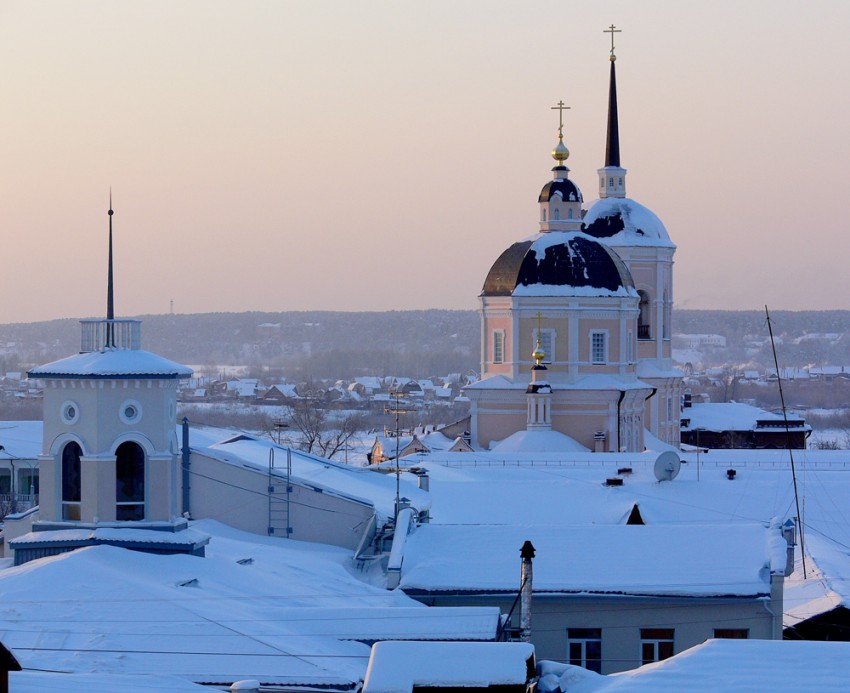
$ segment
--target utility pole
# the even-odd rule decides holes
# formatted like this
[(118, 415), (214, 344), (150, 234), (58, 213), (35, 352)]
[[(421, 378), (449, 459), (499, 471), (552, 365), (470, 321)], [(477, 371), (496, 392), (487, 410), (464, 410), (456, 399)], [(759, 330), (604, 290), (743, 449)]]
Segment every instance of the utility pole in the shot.
[(395, 468), (396, 484), (395, 509), (394, 520), (397, 525), (400, 503), (400, 462), (399, 458), (400, 450), (400, 415), (404, 413), (409, 413), (410, 410), (402, 409), (400, 401), (401, 393), (397, 390), (389, 394), (395, 398), (395, 407), (384, 407), (384, 414), (391, 413), (395, 415), (395, 433), (396, 447), (395, 460), (396, 464)]

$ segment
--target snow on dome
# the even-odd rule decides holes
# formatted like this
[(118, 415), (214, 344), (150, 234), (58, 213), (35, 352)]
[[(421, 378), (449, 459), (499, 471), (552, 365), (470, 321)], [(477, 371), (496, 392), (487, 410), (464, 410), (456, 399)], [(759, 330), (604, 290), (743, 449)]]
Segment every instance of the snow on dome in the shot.
[(538, 202), (546, 202), (556, 196), (560, 196), (562, 200), (583, 202), (583, 197), (580, 190), (573, 181), (567, 178), (557, 178), (546, 183), (539, 194)]
[(630, 272), (619, 256), (606, 245), (581, 232), (550, 231), (513, 244), (494, 263), (484, 283), (482, 295), (548, 296), (637, 296)]
[(526, 452), (589, 452), (589, 449), (565, 434), (552, 430), (522, 430), (514, 433), (491, 447), (491, 451), (503, 453)]
[(603, 241), (607, 244), (616, 247), (622, 245), (658, 246), (675, 248), (663, 223), (654, 213), (644, 206), (628, 198), (607, 197), (597, 200), (591, 205), (584, 216), (582, 229), (587, 234)]
[(140, 377), (164, 379), (179, 379), (191, 377), (193, 371), (189, 368), (148, 351), (137, 349), (117, 349), (82, 353), (72, 356), (31, 369), (27, 375), (32, 378), (83, 378)]

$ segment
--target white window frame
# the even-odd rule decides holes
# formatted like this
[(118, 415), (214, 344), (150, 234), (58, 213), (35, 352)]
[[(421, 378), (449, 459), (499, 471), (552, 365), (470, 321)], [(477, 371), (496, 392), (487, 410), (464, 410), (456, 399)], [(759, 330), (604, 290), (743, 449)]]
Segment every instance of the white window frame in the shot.
[[(506, 335), (504, 330), (492, 330), (492, 364), (503, 364), (505, 361), (505, 339)], [(500, 355), (497, 353), (501, 351)]]
[[(544, 328), (540, 330), (541, 343), (541, 347), (544, 351), (545, 356), (541, 363), (544, 364), (550, 364), (554, 362), (555, 358), (555, 353), (556, 331), (550, 328)], [(538, 332), (536, 327), (532, 334), (533, 345), (532, 350), (536, 349)]]
[[(602, 656), (602, 628), (567, 628), (567, 662), (596, 672), (601, 674)], [(591, 660), (592, 666), (588, 666), (588, 655), (587, 651), (589, 643), (598, 643), (599, 647), (599, 659), (594, 658)], [(579, 645), (580, 649), (580, 657), (572, 657), (572, 645)], [(580, 631), (595, 631), (599, 636), (581, 635), (577, 634)]]
[[(589, 357), (590, 363), (594, 365), (607, 365), (609, 362), (609, 334), (607, 330), (591, 330), (589, 334), (589, 346), (590, 350)], [(602, 360), (596, 358), (597, 354), (594, 343), (595, 337), (602, 337)]]
[[(640, 661), (644, 664), (661, 661), (675, 655), (675, 629), (641, 629), (640, 650)], [(649, 635), (645, 636), (645, 631), (668, 631), (672, 633), (671, 637), (657, 637)], [(670, 644), (670, 652), (663, 657), (660, 657), (660, 648), (662, 644)], [(651, 660), (644, 656), (645, 645), (652, 645), (653, 652), (653, 656)]]

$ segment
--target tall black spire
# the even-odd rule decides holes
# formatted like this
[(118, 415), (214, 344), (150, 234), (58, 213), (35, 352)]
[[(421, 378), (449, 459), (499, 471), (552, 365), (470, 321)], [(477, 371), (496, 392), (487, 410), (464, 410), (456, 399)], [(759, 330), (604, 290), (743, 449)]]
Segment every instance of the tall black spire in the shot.
[(612, 52), (611, 59), (608, 114), (608, 120), (605, 163), (605, 167), (620, 167), (620, 156), (617, 103), (615, 63), (615, 59)]
[(614, 34), (622, 32), (613, 25), (603, 32), (611, 34), (610, 63), (609, 103), (608, 112), (605, 162), (604, 167), (598, 170), (600, 178), (600, 186), (599, 190), (600, 198), (606, 198), (610, 197), (625, 198), (625, 180), (626, 170), (621, 167), (620, 158), (615, 62), (616, 58), (614, 51)]
[(114, 320), (113, 274), (113, 249), (112, 226), (112, 218), (114, 213), (112, 207), (112, 195), (110, 186), (108, 215), (109, 219), (109, 238), (108, 261), (107, 311), (106, 320), (108, 321), (106, 325), (105, 348), (113, 348), (116, 346), (115, 341), (114, 324), (110, 321)]

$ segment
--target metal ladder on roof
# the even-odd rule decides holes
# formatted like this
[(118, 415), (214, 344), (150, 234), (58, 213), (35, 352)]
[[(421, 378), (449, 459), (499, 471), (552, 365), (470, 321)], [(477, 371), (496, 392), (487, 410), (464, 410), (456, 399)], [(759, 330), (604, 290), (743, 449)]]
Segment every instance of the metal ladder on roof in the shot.
[(291, 477), (292, 464), (290, 447), (286, 449), (286, 462), (285, 467), (275, 468), (275, 448), (271, 447), (269, 453), (268, 484), (268, 535), (290, 538), (293, 530), (290, 521), (290, 497), (292, 492)]

